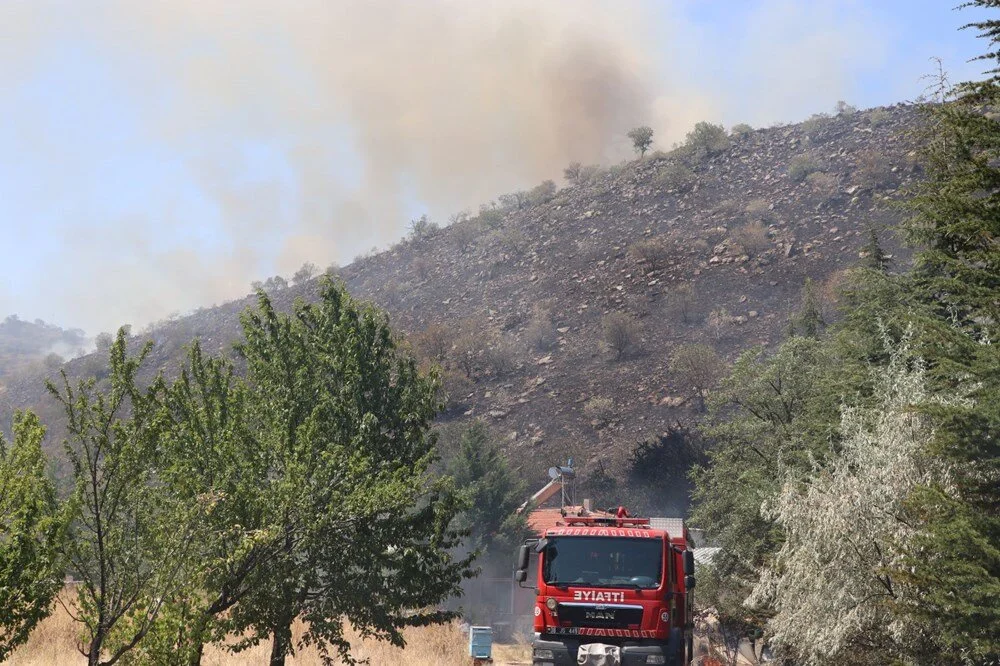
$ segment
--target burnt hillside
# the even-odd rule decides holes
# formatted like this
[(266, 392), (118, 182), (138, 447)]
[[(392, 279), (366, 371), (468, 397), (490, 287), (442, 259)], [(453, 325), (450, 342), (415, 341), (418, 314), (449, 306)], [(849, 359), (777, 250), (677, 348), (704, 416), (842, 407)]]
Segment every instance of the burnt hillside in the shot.
[[(696, 417), (697, 401), (691, 399), (691, 386), (668, 370), (672, 350), (683, 343), (705, 343), (729, 361), (749, 345), (773, 345), (785, 335), (790, 314), (798, 308), (805, 279), (812, 278), (829, 309), (839, 272), (857, 263), (872, 226), (878, 230), (884, 247), (902, 260), (890, 230), (900, 215), (883, 204), (919, 175), (913, 158), (920, 115), (914, 107), (903, 105), (733, 135), (727, 148), (659, 153), (619, 167), (584, 170), (576, 182), (556, 191), (505, 199), (506, 205), (461, 217), (443, 230), (428, 229), (384, 252), (360, 259), (337, 272), (355, 295), (383, 306), (421, 355), (442, 365), (450, 404), (442, 419), (486, 418), (512, 458), (531, 482), (542, 479), (546, 466), (571, 455), (586, 472), (599, 462), (617, 475), (638, 441), (656, 436), (672, 423)], [(208, 349), (227, 350), (238, 334), (238, 313), (253, 302), (251, 297), (158, 325), (142, 337), (155, 340), (151, 366), (172, 368), (189, 339), (199, 336)], [(37, 375), (8, 382), (0, 410), (33, 405), (52, 423), (53, 408)], [(602, 342), (612, 313), (637, 340), (619, 353)], [(312, 282), (274, 292), (275, 300), (284, 306), (315, 289)], [(99, 370), (104, 360), (90, 355), (67, 364), (71, 376)]]

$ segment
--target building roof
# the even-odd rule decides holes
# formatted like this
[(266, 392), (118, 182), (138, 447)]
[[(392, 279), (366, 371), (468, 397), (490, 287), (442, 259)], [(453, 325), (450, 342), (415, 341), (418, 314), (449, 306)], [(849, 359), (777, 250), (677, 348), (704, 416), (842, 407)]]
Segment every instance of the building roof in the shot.
[(529, 528), (538, 536), (543, 536), (547, 530), (556, 528), (563, 517), (559, 508), (544, 508), (542, 509), (537, 509), (529, 513), (527, 520)]

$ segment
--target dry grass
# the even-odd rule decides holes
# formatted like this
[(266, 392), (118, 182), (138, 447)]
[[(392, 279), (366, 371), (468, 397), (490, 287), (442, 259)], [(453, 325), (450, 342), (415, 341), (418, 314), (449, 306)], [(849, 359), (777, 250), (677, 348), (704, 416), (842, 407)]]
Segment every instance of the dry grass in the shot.
[[(376, 641), (364, 641), (353, 631), (348, 632), (349, 639), (355, 646), (355, 657), (369, 659), (372, 666), (385, 666), (403, 664), (410, 666), (450, 666), (468, 663), (468, 639), (456, 624), (407, 629), (404, 633), (408, 645), (404, 650)], [(75, 649), (81, 626), (58, 604), (53, 614), (37, 627), (27, 644), (17, 651), (7, 663), (13, 666), (38, 666), (86, 664), (86, 660)], [(244, 652), (233, 654), (214, 646), (207, 647), (203, 660), (204, 666), (231, 666), (268, 663), (270, 644), (264, 643)], [(530, 647), (523, 645), (496, 645), (494, 653), (496, 666), (510, 666), (521, 663), (530, 663)], [(323, 663), (315, 649), (306, 649), (287, 659), (288, 666), (317, 666)], [(298, 623), (293, 629), (296, 639), (302, 634), (303, 626)]]

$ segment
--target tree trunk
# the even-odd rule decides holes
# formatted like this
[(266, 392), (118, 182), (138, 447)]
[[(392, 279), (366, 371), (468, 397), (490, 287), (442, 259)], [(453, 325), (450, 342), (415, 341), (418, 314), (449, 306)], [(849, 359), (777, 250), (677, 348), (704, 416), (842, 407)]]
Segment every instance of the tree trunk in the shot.
[(289, 621), (282, 626), (276, 627), (272, 630), (272, 647), (269, 666), (284, 666), (286, 657), (290, 651), (291, 645), (291, 621)]
[(102, 628), (98, 627), (90, 643), (88, 650), (88, 666), (100, 666), (101, 662), (101, 653), (103, 646), (103, 641), (105, 637), (105, 634)]

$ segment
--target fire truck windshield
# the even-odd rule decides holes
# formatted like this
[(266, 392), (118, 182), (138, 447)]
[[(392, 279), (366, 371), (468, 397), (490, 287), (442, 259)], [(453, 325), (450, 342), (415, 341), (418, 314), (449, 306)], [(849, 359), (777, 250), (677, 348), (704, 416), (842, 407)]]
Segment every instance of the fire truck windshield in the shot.
[(598, 587), (613, 587), (651, 589), (659, 587), (662, 578), (663, 552), (663, 543), (660, 539), (646, 538), (581, 537), (548, 537), (543, 556), (543, 576), (547, 584), (559, 586)]

